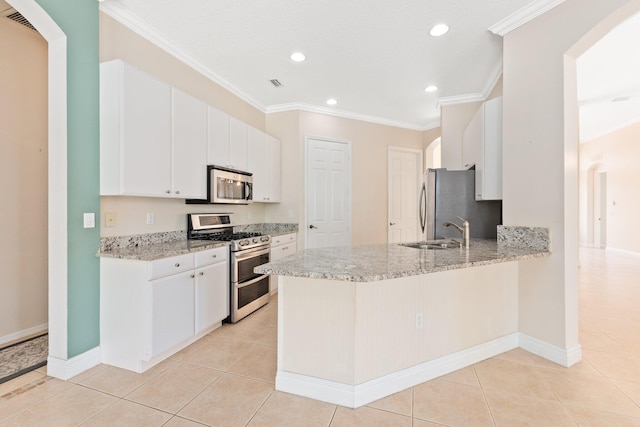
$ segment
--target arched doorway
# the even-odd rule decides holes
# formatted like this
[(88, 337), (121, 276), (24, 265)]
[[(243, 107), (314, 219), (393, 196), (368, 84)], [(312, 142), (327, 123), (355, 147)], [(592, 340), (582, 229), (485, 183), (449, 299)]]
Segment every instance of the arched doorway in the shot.
[[(48, 143), (49, 147), (48, 174), (48, 243), (49, 248), (48, 263), (49, 291), (49, 361), (53, 359), (67, 360), (67, 56), (66, 37), (62, 30), (35, 0), (7, 0), (7, 2), (25, 17), (38, 31), (48, 43), (48, 73), (49, 77), (48, 110)], [(49, 375), (60, 377), (65, 375), (49, 368)]]

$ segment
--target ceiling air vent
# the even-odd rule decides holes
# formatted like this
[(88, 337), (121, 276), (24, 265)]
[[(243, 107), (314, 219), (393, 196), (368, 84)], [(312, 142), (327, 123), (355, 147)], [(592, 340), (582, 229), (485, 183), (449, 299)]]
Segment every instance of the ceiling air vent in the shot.
[(283, 86), (277, 79), (271, 79), (270, 81), (273, 85), (274, 87), (279, 88)]
[(33, 26), (22, 14), (15, 10), (16, 9), (11, 8), (4, 11), (3, 14), (6, 17), (32, 30), (37, 32), (37, 30)]

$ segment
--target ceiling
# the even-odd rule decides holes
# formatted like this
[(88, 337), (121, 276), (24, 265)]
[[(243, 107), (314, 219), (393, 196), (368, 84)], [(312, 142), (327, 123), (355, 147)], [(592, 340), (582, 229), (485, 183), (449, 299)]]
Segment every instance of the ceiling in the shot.
[(577, 62), (578, 72), (578, 96), (580, 104), (580, 140), (584, 142), (634, 123), (640, 121), (640, 42), (640, 13), (627, 20), (615, 28), (580, 57)]
[[(502, 34), (562, 2), (558, 0), (405, 0), (399, 2), (384, 0), (273, 0), (267, 1), (229, 0), (103, 0), (100, 9), (163, 47), (264, 112), (303, 109), (422, 130), (439, 126), (439, 105), (485, 99), (502, 72), (502, 38), (491, 31)], [(587, 141), (640, 120), (640, 19), (638, 14), (617, 27), (578, 59), (578, 90), (580, 106), (580, 139)], [(427, 34), (432, 26), (444, 22), (451, 30), (439, 39)], [(288, 56), (295, 51), (303, 51), (308, 59), (295, 64)], [(0, 13), (5, 14), (10, 7), (4, 0), (0, 0)], [(437, 84), (438, 91), (426, 94), (424, 87)], [(339, 103), (331, 108), (324, 101), (334, 97)], [(277, 89), (269, 82), (275, 78), (283, 85)]]
[[(489, 28), (531, 4), (540, 4), (542, 0), (322, 0), (282, 0), (260, 1), (238, 0), (104, 0), (100, 9), (127, 25), (132, 25), (190, 58), (215, 79), (265, 112), (298, 108), (332, 112), (341, 115), (378, 121), (416, 129), (426, 129), (439, 126), (438, 101), (455, 99), (482, 100), (492, 88), (502, 72), (502, 38), (490, 32)], [(439, 39), (429, 35), (429, 30), (437, 23), (447, 23), (451, 30)], [(304, 52), (307, 60), (296, 64), (288, 57), (295, 51)], [(426, 94), (424, 88), (435, 84), (440, 90)], [(335, 98), (339, 103), (333, 107), (326, 106), (327, 98)], [(283, 86), (277, 89), (269, 82), (276, 78)]]

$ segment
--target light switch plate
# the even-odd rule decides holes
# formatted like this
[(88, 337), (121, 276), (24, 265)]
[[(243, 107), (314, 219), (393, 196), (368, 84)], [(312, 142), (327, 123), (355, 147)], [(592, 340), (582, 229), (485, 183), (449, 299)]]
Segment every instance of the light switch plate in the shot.
[(84, 213), (83, 217), (84, 227), (85, 228), (95, 228), (95, 213)]

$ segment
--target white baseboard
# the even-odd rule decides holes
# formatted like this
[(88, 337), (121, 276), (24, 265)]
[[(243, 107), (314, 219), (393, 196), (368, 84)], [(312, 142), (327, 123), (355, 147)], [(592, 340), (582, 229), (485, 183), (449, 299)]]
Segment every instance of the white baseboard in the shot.
[(640, 253), (632, 251), (620, 249), (609, 247), (607, 247), (606, 250), (607, 251), (618, 253), (635, 256), (640, 256)]
[(561, 348), (525, 334), (521, 333), (519, 335), (519, 347), (529, 352), (537, 355), (565, 367), (569, 367), (582, 360), (581, 346), (579, 344), (568, 349)]
[(278, 370), (276, 377), (276, 390), (287, 392), (351, 408), (356, 408), (392, 394), (427, 381), (452, 372), (518, 347), (519, 341), (519, 333), (514, 333), (446, 356), (445, 356), (357, 385), (350, 385), (303, 375)]
[(19, 341), (25, 338), (35, 335), (44, 333), (48, 331), (48, 323), (44, 323), (33, 327), (22, 330), (0, 337), (0, 346), (10, 343)]
[(49, 356), (47, 363), (47, 375), (63, 380), (67, 380), (101, 363), (101, 348), (98, 346), (86, 352), (67, 360), (65, 360)]

